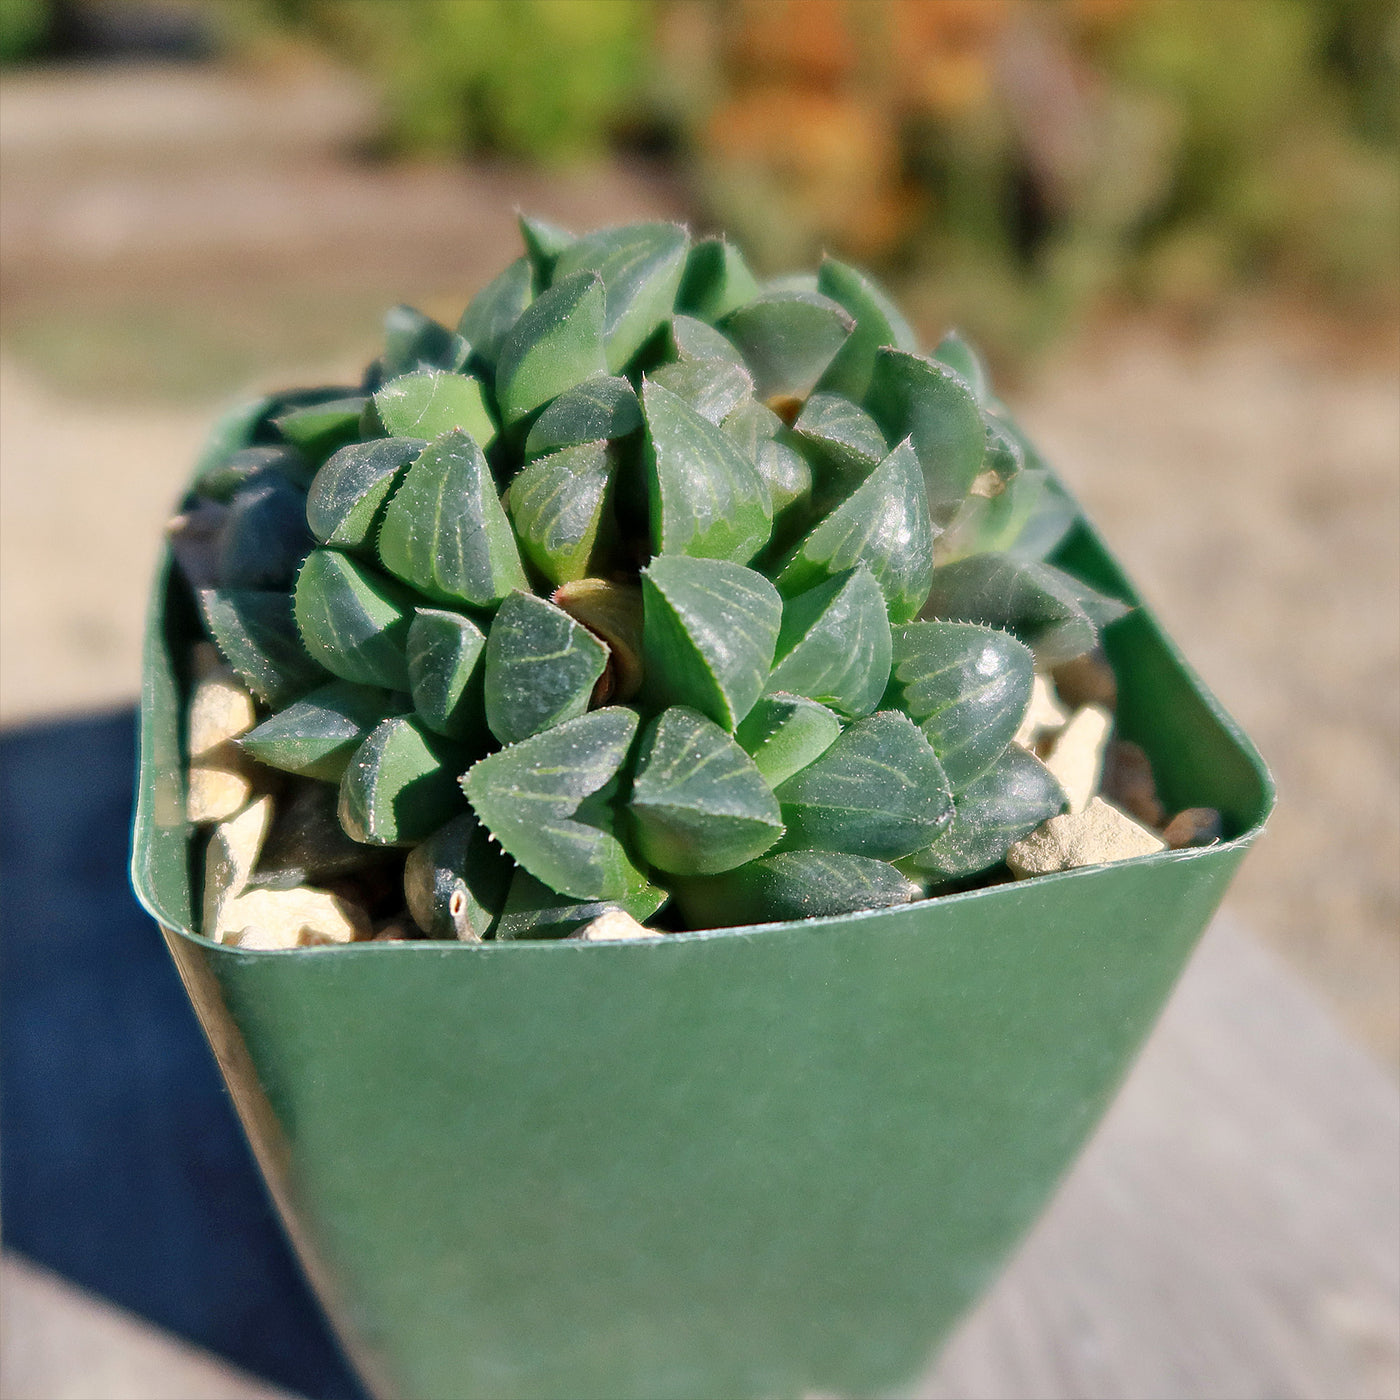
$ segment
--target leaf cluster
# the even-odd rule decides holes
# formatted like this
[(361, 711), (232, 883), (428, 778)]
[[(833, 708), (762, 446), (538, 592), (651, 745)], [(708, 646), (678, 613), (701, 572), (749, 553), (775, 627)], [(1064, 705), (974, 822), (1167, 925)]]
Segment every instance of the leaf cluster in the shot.
[(813, 277), (760, 286), (733, 245), (660, 222), (574, 235), (522, 219), (525, 253), (476, 296), (453, 329), (402, 306), (388, 314), (383, 352), (359, 385), (284, 393), (234, 411), (219, 426), (199, 466), (185, 518), (207, 521), (202, 552), (182, 554), (212, 640), (257, 697), (265, 717), (240, 743), (253, 758), (333, 797), (342, 832), (380, 861), (399, 852), (411, 916), (430, 937), (533, 938), (565, 935), (605, 906), (681, 928), (747, 923), (888, 905), (995, 868), (1010, 844), (1063, 806), (1063, 794), (1037, 761), (1011, 743), (1030, 701), (1033, 667), (1084, 652), (1122, 608), (1044, 560), (1075, 520), (1069, 501), (989, 389), (977, 355), (954, 334), (927, 356), (881, 290), (856, 270), (828, 259)]

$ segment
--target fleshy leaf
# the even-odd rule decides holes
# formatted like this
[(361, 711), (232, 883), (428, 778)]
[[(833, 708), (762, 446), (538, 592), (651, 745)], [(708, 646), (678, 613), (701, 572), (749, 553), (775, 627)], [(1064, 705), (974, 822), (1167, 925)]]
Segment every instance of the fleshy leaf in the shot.
[(768, 692), (789, 691), (816, 700), (851, 718), (872, 712), (885, 691), (891, 660), (890, 626), (883, 593), (870, 571), (863, 566), (826, 581), (786, 602)]
[(525, 578), (509, 522), (497, 496), (495, 482), (478, 445), (465, 432), (451, 431), (433, 442), (417, 457), (388, 505), (378, 539), (378, 554), (386, 569), (434, 601), (489, 607), (515, 588), (525, 587)]
[(890, 864), (866, 857), (826, 851), (789, 851), (766, 856), (717, 877), (680, 881), (675, 896), (689, 928), (722, 927), (829, 916), (908, 903), (920, 890)]
[(1026, 466), (994, 497), (970, 495), (935, 545), (935, 561), (940, 564), (978, 553), (991, 552), (1005, 553), (1028, 559), (1043, 559), (1055, 550), (1078, 518), (1078, 507), (1044, 466)]
[(358, 437), (360, 420), (367, 401), (363, 395), (351, 395), (295, 408), (272, 420), (285, 441), (295, 445), (311, 458), (317, 460)]
[(917, 340), (907, 322), (887, 296), (872, 280), (854, 268), (830, 258), (825, 258), (819, 271), (817, 285), (822, 293), (841, 305), (855, 319), (855, 328), (823, 375), (817, 387), (824, 392), (843, 395), (857, 403), (863, 399), (868, 389), (877, 351), (881, 346), (892, 346), (905, 351), (917, 351)]
[(497, 942), (531, 939), (559, 939), (567, 937), (609, 910), (621, 909), (642, 923), (664, 906), (669, 897), (665, 891), (649, 883), (612, 899), (600, 900), (577, 900), (557, 894), (523, 869), (516, 869), (494, 935)]
[(677, 315), (672, 318), (671, 329), (671, 338), (679, 359), (721, 359), (742, 367), (743, 359), (736, 347), (720, 332), (705, 322), (686, 315)]
[(385, 349), (381, 360), (386, 380), (409, 374), (424, 368), (457, 371), (464, 368), (472, 347), (467, 340), (413, 307), (401, 304), (392, 308), (385, 316)]
[(823, 754), (842, 732), (841, 720), (833, 711), (815, 701), (794, 694), (778, 693), (761, 697), (736, 729), (735, 738), (742, 748), (750, 755), (769, 786), (774, 789)]
[(734, 443), (731, 438), (676, 395), (659, 384), (644, 382), (642, 397), (648, 430), (647, 459), (650, 475), (651, 538), (656, 553), (688, 554), (747, 563), (770, 537), (773, 514), (767, 488), (754, 463)]
[(604, 290), (601, 279), (589, 270), (557, 282), (525, 308), (501, 345), (496, 368), (495, 390), (505, 426), (511, 426), (591, 376), (608, 372), (603, 346)]
[(407, 907), (418, 928), (430, 938), (441, 940), (480, 941), (487, 936), (505, 901), (513, 872), (511, 863), (497, 847), (469, 809), (452, 818), (414, 848), (405, 862), (404, 885)]
[(305, 491), (275, 472), (267, 472), (235, 494), (222, 529), (217, 576), (222, 587), (284, 590), (290, 587), (299, 565), (315, 543), (307, 527)]
[(306, 518), (314, 534), (323, 543), (350, 549), (372, 548), (381, 511), (406, 468), (428, 444), (419, 438), (392, 437), (347, 445), (332, 455), (316, 474), (307, 498)]
[(1011, 744), (985, 774), (954, 796), (954, 816), (949, 826), (927, 850), (912, 855), (904, 865), (939, 880), (959, 880), (978, 875), (1002, 862), (1010, 846), (1065, 809), (1066, 798), (1060, 786), (1041, 761), (1018, 745)]
[(727, 733), (694, 710), (677, 705), (662, 712), (642, 738), (630, 804), (638, 848), (649, 864), (664, 871), (689, 875), (719, 873), (749, 861), (771, 847), (784, 832), (777, 802), (753, 761)]
[(981, 470), (986, 452), (986, 431), (974, 393), (966, 381), (940, 362), (897, 350), (878, 350), (865, 405), (890, 442), (910, 436), (924, 473), (933, 523), (946, 526), (958, 509)]
[(933, 570), (933, 530), (927, 509), (922, 471), (908, 441), (895, 448), (864, 483), (804, 538), (779, 572), (777, 584), (785, 596), (806, 590), (824, 578), (863, 564), (869, 568), (884, 593), (890, 619), (900, 623), (915, 618), (927, 597)]
[(218, 502), (229, 502), (237, 492), (264, 475), (275, 473), (296, 485), (306, 487), (314, 474), (314, 467), (298, 447), (290, 444), (245, 447), (220, 458), (211, 458), (213, 464), (196, 475), (194, 488), (199, 495)]
[(688, 703), (725, 729), (732, 730), (754, 704), (767, 682), (782, 615), (782, 603), (774, 586), (759, 573), (728, 561), (661, 554), (643, 572), (643, 655), (649, 696), (658, 704)]
[(335, 680), (317, 688), (261, 723), (240, 739), (238, 744), (258, 761), (281, 770), (329, 782), (338, 781), (355, 750), (374, 726), (395, 708), (388, 691)]
[(435, 733), (465, 742), (480, 738), (484, 729), (481, 690), (481, 660), (487, 639), (472, 620), (456, 612), (418, 607), (408, 629), (406, 643), (407, 670), (414, 709), (423, 724)]
[(457, 333), (472, 346), (472, 359), (493, 375), (504, 340), (532, 299), (532, 272), (528, 259), (520, 258), (511, 264), (476, 295), (461, 316)]
[(753, 393), (753, 381), (745, 369), (731, 361), (719, 358), (691, 358), (663, 366), (649, 376), (650, 382), (660, 384), (683, 399), (711, 423), (719, 425), (745, 399)]
[(611, 373), (619, 373), (654, 332), (670, 320), (684, 267), (690, 238), (681, 226), (667, 223), (649, 223), (602, 230), (580, 237), (561, 252), (554, 271), (558, 279), (590, 270), (600, 276), (605, 288), (604, 340), (607, 366)]
[(408, 690), (408, 675), (404, 650), (414, 602), (411, 592), (338, 550), (322, 548), (312, 551), (298, 576), (295, 593), (295, 622), (308, 651), (327, 671), (348, 681), (400, 691)]
[(790, 848), (840, 851), (887, 860), (899, 859), (927, 847), (952, 816), (952, 798), (948, 781), (932, 747), (907, 715), (886, 711), (852, 722), (821, 756), (786, 780), (776, 791), (787, 833), (783, 843)]
[(275, 708), (284, 705), (325, 678), (324, 670), (314, 662), (298, 633), (291, 596), (288, 592), (238, 589), (204, 589), (199, 595), (202, 615), (221, 655), (256, 696)]
[(520, 214), (517, 221), (537, 287), (541, 289), (548, 286), (555, 273), (556, 265), (561, 254), (576, 241), (576, 236), (554, 223)]
[(781, 437), (762, 441), (759, 445), (755, 459), (760, 474), (768, 488), (772, 503), (775, 522), (792, 507), (807, 504), (811, 498), (813, 482), (812, 471), (805, 457)]
[(579, 579), (597, 571), (592, 565), (611, 480), (612, 466), (605, 440), (565, 448), (528, 464), (511, 482), (508, 503), (520, 547), (534, 565), (553, 585)]
[(556, 891), (582, 899), (616, 899), (646, 884), (606, 824), (606, 811), (579, 808), (618, 774), (638, 725), (636, 713), (617, 706), (594, 711), (530, 737), (477, 761), (461, 782), (474, 811), (508, 853), (530, 873)]
[(793, 432), (803, 444), (813, 464), (817, 509), (824, 511), (850, 495), (887, 456), (889, 449), (884, 436), (872, 417), (857, 405), (842, 397), (824, 393), (814, 393), (807, 401), (793, 426)]
[(852, 331), (855, 322), (839, 304), (816, 292), (767, 291), (725, 316), (718, 329), (738, 347), (754, 377), (757, 397), (765, 401), (776, 397), (802, 399), (808, 395)]
[(1127, 613), (1129, 607), (1045, 563), (999, 555), (979, 554), (936, 567), (925, 613), (927, 617), (966, 620), (1009, 630), (1030, 647), (1041, 664), (1048, 666), (1079, 656), (1096, 645), (1099, 629)]
[[(979, 355), (957, 330), (950, 330), (943, 338), (933, 352), (933, 358), (950, 367), (967, 382), (980, 403), (985, 403), (991, 390), (986, 369)], [(909, 346), (901, 348), (916, 348)]]
[(265, 396), (233, 405), (218, 416), (203, 444), (193, 472), (193, 490), (212, 499), (226, 500), (241, 481), (241, 476), (226, 483), (225, 468), (230, 459), (243, 450), (252, 446), (258, 431), (274, 401)]
[(1007, 632), (964, 622), (916, 622), (893, 628), (893, 674), (885, 702), (903, 709), (920, 727), (938, 755), (955, 793), (980, 777), (1005, 751), (1025, 714), (1031, 695), (1033, 671), (1032, 652)]
[(770, 408), (751, 397), (742, 400), (723, 420), (722, 427), (747, 457), (756, 461), (764, 443), (775, 439), (784, 426), (783, 421)]
[[(302, 884), (323, 884), (354, 872), (365, 873), (381, 868), (394, 859), (392, 852), (369, 848), (350, 837), (341, 824), (338, 812), (339, 782), (295, 778), (287, 782), (279, 794), (271, 827), (261, 850), (250, 884), (289, 889)], [(384, 717), (383, 710), (375, 718), (375, 722)]]
[(495, 436), (496, 429), (486, 402), (482, 383), (468, 375), (433, 369), (423, 369), (389, 380), (374, 396), (375, 410), (386, 431), (392, 436), (434, 440), (455, 429), (468, 434), (484, 449)]
[(698, 241), (690, 250), (676, 300), (678, 310), (703, 322), (714, 323), (730, 312), (758, 296), (761, 289), (738, 249), (727, 241), (718, 237)]
[(984, 409), (982, 414), (985, 430), (986, 445), (983, 466), (983, 473), (991, 472), (1003, 488), (1017, 476), (1025, 464), (1025, 454), (1022, 445), (1006, 423), (997, 416)]
[(600, 374), (591, 377), (562, 394), (547, 407), (532, 426), (526, 440), (524, 454), (527, 460), (581, 444), (624, 437), (642, 426), (641, 406), (630, 383), (624, 378)]
[(459, 755), (443, 740), (426, 734), (410, 717), (390, 717), (378, 724), (353, 754), (341, 778), (338, 810), (342, 826), (355, 840), (372, 845), (413, 845), (427, 837), (462, 808), (462, 797), (453, 771)]
[(607, 647), (565, 612), (544, 599), (528, 592), (514, 592), (505, 599), (490, 626), (485, 651), (484, 689), (486, 720), (492, 732), (502, 743), (511, 744), (567, 720), (583, 715), (607, 661)]

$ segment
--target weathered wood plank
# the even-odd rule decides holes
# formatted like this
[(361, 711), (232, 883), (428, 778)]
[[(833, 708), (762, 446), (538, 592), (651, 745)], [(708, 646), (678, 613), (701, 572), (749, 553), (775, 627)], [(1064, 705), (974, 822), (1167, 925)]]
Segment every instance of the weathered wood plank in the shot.
[(980, 1308), (966, 1321), (917, 1392), (925, 1400), (1126, 1400), (1168, 1397), (1283, 1397), (1369, 1400), (1400, 1395), (1400, 1094), (1378, 1066), (1342, 1034), (1312, 994), (1253, 939), (1226, 918), (1213, 926), (1104, 1125), (1031, 1238)]

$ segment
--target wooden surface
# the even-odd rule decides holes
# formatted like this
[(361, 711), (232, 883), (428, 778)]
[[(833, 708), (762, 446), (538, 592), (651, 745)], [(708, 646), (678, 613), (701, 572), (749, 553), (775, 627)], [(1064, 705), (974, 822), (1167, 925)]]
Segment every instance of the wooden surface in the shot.
[(1155, 1033), (1094, 1140), (1011, 1267), (956, 1336), (918, 1392), (929, 1400), (1133, 1400), (1140, 1397), (1306, 1397), (1371, 1400), (1400, 1395), (1400, 1093), (1373, 1061), (1342, 1035), (1311, 993), (1255, 941), (1224, 919), (1208, 932)]
[[(1379, 1400), (1400, 1395), (1400, 1093), (1374, 1062), (1342, 1035), (1311, 993), (1249, 936), (1223, 919), (1212, 928), (1112, 1111), (1035, 1232), (918, 1388), (920, 1400), (1133, 1400), (1145, 1398)], [(270, 1400), (276, 1392), (13, 1259), (4, 1264), (0, 1393), (10, 1400), (130, 1400), (185, 1396), (224, 1400)]]

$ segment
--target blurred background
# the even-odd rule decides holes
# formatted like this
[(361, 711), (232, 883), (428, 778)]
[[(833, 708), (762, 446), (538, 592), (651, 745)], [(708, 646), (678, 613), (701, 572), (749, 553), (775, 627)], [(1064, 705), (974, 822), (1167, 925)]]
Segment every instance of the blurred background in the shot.
[(449, 321), (514, 252), (516, 207), (572, 227), (663, 216), (730, 233), (769, 274), (800, 268), (828, 250), (881, 276), (931, 343), (952, 322), (986, 348), (1004, 394), (1079, 496), (1199, 671), (1265, 752), (1281, 787), (1279, 814), (1230, 895), (1233, 912), (1292, 963), (1391, 1077), (1400, 1077), (1400, 4), (1395, 0), (0, 0), (1, 726), (131, 701), (138, 689), (140, 615), (161, 524), (216, 407), (248, 388), (344, 377), (375, 353), (383, 308), (405, 300)]

